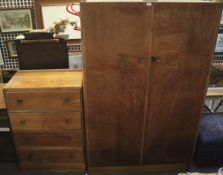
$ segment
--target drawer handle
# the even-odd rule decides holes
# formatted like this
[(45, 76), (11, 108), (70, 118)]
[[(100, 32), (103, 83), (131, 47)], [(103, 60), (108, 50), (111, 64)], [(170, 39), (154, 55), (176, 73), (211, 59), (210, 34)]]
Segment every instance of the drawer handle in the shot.
[(71, 159), (75, 158), (74, 157), (74, 155), (70, 154), (69, 157)]
[(17, 101), (17, 104), (23, 104), (23, 100), (19, 99), (17, 99), (16, 103)]
[(161, 58), (160, 57), (152, 56), (151, 59), (151, 63), (160, 63), (161, 62)]
[(71, 102), (72, 101), (68, 98), (65, 98), (64, 101), (65, 104), (70, 104)]
[(67, 125), (69, 125), (73, 122), (69, 119), (66, 119), (65, 121)]
[(68, 137), (67, 141), (68, 139), (68, 142), (72, 142), (73, 140), (73, 138), (72, 137)]
[(22, 125), (26, 124), (26, 121), (25, 120), (21, 120), (20, 123)]
[(30, 160), (34, 157), (30, 154), (27, 156), (28, 160)]
[(138, 57), (138, 63), (145, 63), (145, 59), (147, 58), (140, 57), (139, 59)]

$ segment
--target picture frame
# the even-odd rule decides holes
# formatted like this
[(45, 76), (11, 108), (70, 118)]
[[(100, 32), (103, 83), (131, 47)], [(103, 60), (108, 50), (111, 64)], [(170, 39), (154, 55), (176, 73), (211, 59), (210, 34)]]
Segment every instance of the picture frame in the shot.
[(9, 32), (13, 32), (28, 31), (33, 30), (33, 26), (31, 13), (31, 9), (27, 9), (27, 8), (25, 9), (9, 9), (1, 10), (0, 13), (0, 24), (1, 32), (4, 33)]
[(7, 40), (6, 42), (7, 52), (8, 50), (8, 55), (10, 58), (14, 58), (17, 57), (16, 42), (15, 41), (17, 40)]
[[(43, 6), (56, 5), (66, 4), (70, 1), (66, 0), (35, 0), (34, 3), (34, 8), (35, 6), (34, 10), (36, 21), (36, 28), (39, 29), (43, 29), (44, 27), (43, 17), (42, 12), (42, 8)], [(81, 43), (81, 39), (69, 39), (67, 42), (70, 44), (79, 44)], [(79, 0), (74, 1), (77, 3), (78, 3), (81, 1)], [(58, 17), (58, 20), (60, 20), (60, 17)]]
[(0, 47), (0, 66), (3, 66), (4, 64), (4, 62), (2, 52)]
[[(76, 22), (79, 27), (81, 26), (80, 19), (80, 17), (73, 15), (69, 13), (65, 10), (63, 9), (66, 9), (66, 3), (62, 4), (54, 4), (42, 5), (41, 8), (42, 16), (43, 28), (47, 30), (48, 29), (53, 26), (56, 22), (58, 22), (62, 20), (66, 20), (66, 19), (70, 21)], [(67, 34), (69, 39), (77, 39), (75, 40), (81, 39), (81, 31), (75, 31), (71, 25), (67, 25), (65, 30), (63, 34)], [(80, 11), (80, 4), (78, 3), (77, 2), (74, 6), (75, 10)], [(55, 14), (59, 14), (60, 15), (55, 15)]]

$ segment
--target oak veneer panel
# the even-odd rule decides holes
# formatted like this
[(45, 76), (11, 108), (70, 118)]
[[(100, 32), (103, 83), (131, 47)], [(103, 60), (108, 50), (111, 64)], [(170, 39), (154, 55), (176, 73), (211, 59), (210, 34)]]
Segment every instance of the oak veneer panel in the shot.
[(145, 135), (145, 141), (143, 159), (143, 164), (183, 163), (190, 162), (192, 155), (194, 144), (196, 140), (197, 130), (204, 98), (209, 71), (209, 67), (212, 61), (213, 54), (216, 40), (216, 36), (219, 24), (222, 5), (214, 3), (207, 4), (205, 3), (154, 3), (152, 49), (152, 55), (160, 58), (160, 63), (152, 63), (150, 73), (148, 105)]
[(81, 111), (81, 102), (80, 100), (81, 96), (80, 91), (31, 91), (33, 92), (27, 91), (21, 91), (17, 92), (6, 92), (5, 95), (8, 110), (11, 111), (29, 111), (34, 110), (38, 111), (45, 110), (72, 110)]
[(5, 100), (4, 99), (3, 88), (5, 84), (4, 83), (0, 83), (0, 109), (6, 109)]
[[(165, 171), (165, 166), (172, 165), (172, 170), (178, 170), (190, 164), (197, 133), (198, 124), (207, 84), (209, 68), (215, 45), (217, 32), (221, 14), (221, 4), (212, 2), (181, 3), (169, 2), (114, 3), (102, 3), (89, 1), (89, 3), (81, 3), (81, 13), (84, 68), (84, 79), (85, 119), (88, 160), (89, 169), (107, 172), (114, 168), (114, 173), (118, 173), (118, 167), (140, 166), (154, 166), (157, 171)], [(126, 168), (131, 172), (131, 168)]]
[(33, 132), (15, 132), (13, 135), (17, 148), (24, 147), (30, 147), (34, 146), (39, 147), (54, 146), (58, 146), (79, 147), (83, 147), (83, 141), (82, 136), (83, 138), (82, 131), (80, 130), (76, 130), (74, 131), (70, 131), (50, 132), (36, 131), (38, 132), (31, 131)]
[(129, 165), (140, 165), (140, 154), (142, 145), (145, 104), (146, 88), (149, 68), (150, 48), (149, 38), (151, 37), (152, 19), (152, 8), (143, 3), (81, 3), (81, 10), (82, 34), (84, 65), (85, 78), (84, 76), (86, 126), (87, 130), (86, 132), (88, 159), (89, 166), (106, 166)]
[(17, 153), (19, 161), (22, 163), (44, 163), (42, 162), (51, 163), (69, 163), (76, 162), (80, 163), (83, 162), (83, 149), (80, 148), (78, 149), (69, 148), (69, 149), (46, 149), (40, 149), (36, 148), (38, 149), (17, 149)]
[(9, 82), (5, 85), (4, 90), (6, 91), (10, 91), (17, 90), (15, 91), (24, 90), (41, 90), (58, 89), (60, 90), (81, 89), (82, 85), (82, 71), (72, 70), (73, 69), (56, 70), (53, 69), (49, 70), (18, 70), (17, 72)]
[(53, 130), (57, 131), (60, 130), (77, 129), (81, 129), (81, 113), (77, 112), (43, 112), (41, 113), (9, 113), (9, 117), (11, 125), (13, 131), (35, 131), (42, 130), (40, 131)]
[(84, 162), (74, 163), (52, 163), (48, 162), (40, 163), (24, 162), (21, 162), (20, 165), (23, 168), (21, 169), (35, 170), (37, 171), (42, 170), (47, 171), (51, 171), (56, 172), (54, 171), (63, 172), (69, 171), (80, 172), (85, 172), (85, 164)]
[(116, 175), (137, 174), (147, 174), (149, 171), (149, 173), (166, 172), (174, 172), (187, 171), (188, 169), (188, 164), (176, 163), (178, 164), (168, 164), (150, 165), (131, 166), (125, 166), (107, 167), (89, 167), (88, 169), (88, 173), (92, 175)]
[(83, 137), (82, 108), (82, 72), (74, 70), (44, 70), (26, 71), (18, 71), (10, 81), (4, 88), (5, 97), (9, 113), (10, 124), (12, 129), (13, 136), (19, 163), (21, 168), (30, 170), (51, 171), (73, 171), (84, 172), (85, 166)]

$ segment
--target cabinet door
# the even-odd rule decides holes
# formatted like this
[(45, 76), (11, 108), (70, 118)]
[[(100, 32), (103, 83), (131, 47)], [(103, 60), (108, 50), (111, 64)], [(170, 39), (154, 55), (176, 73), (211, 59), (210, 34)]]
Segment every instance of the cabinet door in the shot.
[(212, 3), (154, 3), (152, 46), (152, 54), (154, 57), (150, 69), (148, 106), (145, 137), (144, 152), (144, 164), (179, 163), (189, 162), (191, 158), (195, 141), (201, 111), (208, 78), (209, 69), (211, 62), (216, 40), (216, 35), (218, 26), (220, 19), (221, 5)]
[(142, 149), (143, 127), (145, 114), (146, 92), (150, 60), (150, 46), (152, 14), (151, 6), (145, 3), (81, 3), (81, 9), (82, 33), (84, 65), (84, 79), (86, 122), (86, 134), (87, 142), (88, 162), (89, 166), (105, 166), (128, 165), (136, 165), (140, 163), (140, 157)]

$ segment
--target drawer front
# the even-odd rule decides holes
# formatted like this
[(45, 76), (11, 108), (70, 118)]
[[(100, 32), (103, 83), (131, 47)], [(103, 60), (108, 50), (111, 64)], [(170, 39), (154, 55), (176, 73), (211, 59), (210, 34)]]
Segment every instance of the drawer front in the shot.
[(19, 131), (30, 130), (34, 131), (43, 130), (51, 130), (58, 131), (62, 129), (66, 130), (67, 129), (81, 129), (81, 113), (79, 112), (49, 112), (44, 113), (9, 113), (9, 117), (11, 125), (12, 130), (15, 131)]
[(17, 154), (20, 161), (20, 162), (24, 163), (25, 162), (38, 162), (36, 163), (42, 162), (61, 163), (81, 162), (83, 162), (83, 149), (79, 148), (81, 149), (17, 149)]
[(20, 167), (23, 169), (27, 169), (32, 171), (35, 170), (53, 171), (53, 172), (57, 171), (61, 173), (61, 172), (65, 171), (66, 172), (71, 171), (80, 172), (84, 173), (85, 172), (85, 168), (86, 166), (84, 162), (65, 163), (56, 163), (46, 162), (42, 163), (40, 162), (36, 163), (28, 162), (20, 162)]
[(37, 147), (52, 146), (57, 147), (61, 146), (78, 147), (83, 147), (82, 139), (82, 135), (81, 130), (76, 130), (78, 131), (60, 132), (17, 132), (13, 134), (14, 136), (14, 141), (16, 145), (17, 148), (24, 147), (31, 147), (35, 146)]
[(8, 110), (11, 111), (22, 111), (43, 110), (75, 110), (80, 111), (81, 109), (80, 91), (67, 91), (49, 92), (51, 91), (43, 92), (30, 92), (26, 91), (28, 92), (11, 92), (5, 93), (5, 97)]

